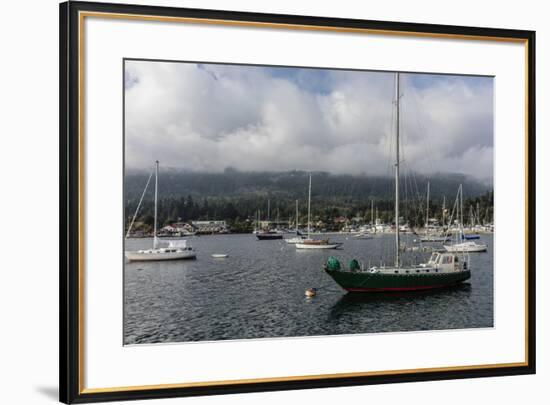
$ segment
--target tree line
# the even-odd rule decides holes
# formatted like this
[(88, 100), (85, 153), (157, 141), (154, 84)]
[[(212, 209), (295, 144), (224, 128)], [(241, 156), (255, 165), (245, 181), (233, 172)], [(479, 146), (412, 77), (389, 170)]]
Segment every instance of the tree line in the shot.
[[(158, 203), (158, 223), (160, 227), (176, 222), (188, 222), (200, 220), (225, 220), (234, 232), (251, 232), (259, 212), (261, 220), (277, 221), (294, 227), (296, 200), (279, 193), (270, 193), (266, 196), (261, 194), (252, 194), (237, 196), (213, 196), (194, 198), (191, 194), (184, 197), (162, 197)], [(378, 218), (385, 223), (394, 223), (394, 199), (369, 196), (370, 198), (360, 199), (347, 196), (317, 196), (311, 201), (312, 223), (322, 222), (327, 230), (339, 230), (343, 223), (369, 224), (372, 218)], [(488, 191), (478, 196), (466, 198), (464, 202), (464, 221), (467, 225), (471, 222), (483, 224), (492, 222), (493, 214), (493, 191)], [(402, 202), (401, 211), (404, 221), (415, 227), (423, 227), (426, 220), (426, 201), (419, 198), (411, 198)], [(149, 200), (143, 202), (137, 220), (148, 226), (153, 226), (154, 203)], [(443, 216), (443, 198), (436, 197), (430, 200), (429, 208), (430, 218), (434, 218), (441, 223)], [(299, 224), (303, 225), (307, 224), (307, 202), (303, 197), (299, 202)], [(127, 200), (125, 207), (126, 222), (129, 223), (137, 206), (138, 199)], [(453, 207), (455, 194), (446, 197), (447, 218)]]

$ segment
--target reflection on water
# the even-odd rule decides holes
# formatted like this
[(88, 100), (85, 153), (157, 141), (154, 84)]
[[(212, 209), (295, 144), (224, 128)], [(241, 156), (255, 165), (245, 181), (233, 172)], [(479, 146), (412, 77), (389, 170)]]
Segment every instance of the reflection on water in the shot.
[[(482, 241), (490, 246), (488, 253), (471, 254), (472, 277), (467, 283), (441, 290), (389, 293), (346, 293), (323, 272), (322, 266), (329, 255), (334, 255), (346, 262), (355, 257), (366, 262), (379, 260), (390, 236), (382, 236), (369, 240), (357, 240), (340, 237), (332, 238), (345, 243), (340, 251), (300, 251), (282, 241), (258, 241), (251, 235), (217, 235), (189, 238), (198, 252), (197, 261), (146, 262), (126, 263), (124, 274), (124, 340), (126, 344), (301, 336), (487, 327), (493, 326), (493, 271), (492, 236), (482, 236)], [(127, 249), (147, 247), (152, 243), (149, 239), (127, 240)], [(304, 297), (305, 288), (315, 287), (319, 290), (314, 298)], [(214, 253), (228, 253), (228, 259), (215, 259), (210, 256)]]
[[(458, 318), (462, 318), (465, 314), (461, 313), (462, 303), (468, 300), (471, 292), (471, 283), (464, 283), (459, 285), (441, 289), (433, 290), (387, 293), (382, 292), (376, 293), (346, 293), (331, 307), (326, 322), (338, 322), (353, 323), (354, 319), (363, 324), (368, 320), (369, 328), (368, 332), (381, 332), (456, 328)], [(370, 314), (365, 319), (361, 314)], [(472, 324), (475, 325), (475, 319), (471, 319)], [(429, 319), (421, 314), (429, 315)]]

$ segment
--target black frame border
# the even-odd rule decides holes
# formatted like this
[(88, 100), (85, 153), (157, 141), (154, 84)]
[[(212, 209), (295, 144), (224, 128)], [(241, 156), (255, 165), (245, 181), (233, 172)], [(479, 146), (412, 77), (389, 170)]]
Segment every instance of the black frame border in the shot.
[[(60, 248), (59, 303), (59, 400), (64, 403), (85, 403), (109, 401), (179, 397), (270, 391), (438, 380), (534, 374), (536, 370), (536, 295), (535, 263), (536, 257), (536, 199), (535, 186), (536, 182), (535, 97), (535, 31), (365, 20), (198, 9), (69, 1), (60, 4), (59, 11), (59, 123), (60, 127), (59, 156), (60, 175), (59, 180)], [(491, 366), (469, 369), (420, 372), (410, 372), (399, 374), (321, 378), (309, 380), (258, 382), (175, 388), (156, 388), (92, 393), (80, 392), (79, 374), (82, 366), (79, 362), (79, 189), (79, 59), (78, 26), (80, 12), (97, 12), (139, 15), (227, 20), (233, 21), (298, 25), (318, 27), (351, 28), (423, 34), (486, 37), (527, 41), (527, 89), (528, 93), (527, 144), (527, 181), (526, 185), (528, 241), (526, 255), (528, 269), (527, 302), (527, 365), (508, 367)]]

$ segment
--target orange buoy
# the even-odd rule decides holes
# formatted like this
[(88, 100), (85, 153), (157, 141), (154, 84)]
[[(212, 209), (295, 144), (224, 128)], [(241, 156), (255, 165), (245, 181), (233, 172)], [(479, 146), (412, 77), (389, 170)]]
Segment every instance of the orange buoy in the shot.
[(307, 290), (306, 288), (305, 295), (307, 297), (313, 297), (315, 296), (317, 291), (316, 288), (308, 288)]

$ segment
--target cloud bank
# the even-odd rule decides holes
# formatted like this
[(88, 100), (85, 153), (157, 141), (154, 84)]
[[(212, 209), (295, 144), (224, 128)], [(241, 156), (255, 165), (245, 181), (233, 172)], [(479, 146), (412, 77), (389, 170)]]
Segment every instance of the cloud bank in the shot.
[[(395, 75), (391, 73), (217, 65), (138, 61), (127, 61), (125, 67), (125, 156), (127, 169), (148, 169), (156, 159), (164, 166), (188, 170), (218, 172), (229, 167), (245, 171), (283, 171), (295, 169), (338, 173), (383, 175), (391, 174), (394, 142), (395, 122), (394, 94)], [(442, 172), (464, 173), (486, 181), (492, 181), (493, 163), (493, 83), (491, 78), (431, 75), (401, 74), (401, 125), (403, 160), (408, 169), (427, 174)]]

